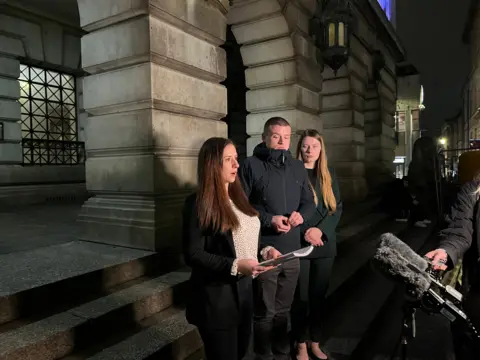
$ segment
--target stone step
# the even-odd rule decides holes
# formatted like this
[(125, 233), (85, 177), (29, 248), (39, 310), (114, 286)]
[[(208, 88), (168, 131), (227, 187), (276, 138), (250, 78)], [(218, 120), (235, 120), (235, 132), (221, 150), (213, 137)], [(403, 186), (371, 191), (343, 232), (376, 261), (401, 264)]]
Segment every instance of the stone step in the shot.
[(364, 214), (359, 214), (357, 218), (352, 220), (350, 224), (344, 226), (338, 230), (337, 237), (337, 241), (340, 248), (349, 245), (353, 242), (361, 241), (364, 237), (372, 232), (372, 230), (381, 225), (389, 220), (391, 220), (391, 216), (385, 213), (376, 212), (372, 213)]
[(78, 241), (40, 248), (29, 251), (0, 255), (0, 273), (10, 275), (3, 278), (0, 287), (0, 325), (11, 321), (49, 313), (63, 306), (78, 303), (89, 297), (101, 294), (113, 286), (144, 276), (166, 272), (173, 269), (168, 254), (162, 254), (145, 251)]
[[(122, 333), (141, 326), (146, 319), (171, 307), (181, 305), (189, 275), (189, 271), (176, 271), (148, 280), (143, 281), (115, 292), (54, 315), (0, 334), (0, 360), (51, 360), (60, 358), (100, 342), (112, 334)], [(166, 326), (175, 320), (182, 324), (181, 318), (184, 313), (175, 312), (175, 316), (165, 318), (152, 330), (145, 330), (149, 334), (160, 327), (160, 323)], [(178, 325), (181, 327), (164, 330), (165, 334), (169, 332), (173, 335), (180, 331), (187, 331), (186, 325)]]
[[(329, 354), (334, 358), (338, 360), (350, 359), (361, 342), (368, 332), (371, 325), (394, 289), (395, 284), (373, 270), (368, 261), (371, 255), (359, 269), (328, 296), (325, 306), (328, 310), (323, 324), (326, 331), (322, 344)], [(399, 237), (417, 251), (431, 235), (433, 227), (423, 229), (410, 228), (400, 233)]]
[(151, 359), (174, 360), (201, 360), (205, 358), (202, 350), (203, 346), (199, 334), (195, 327), (187, 323), (184, 311), (176, 308), (171, 308), (145, 320), (143, 324), (145, 327), (141, 330), (128, 336), (121, 340), (108, 346), (101, 343), (96, 347), (102, 349), (93, 353), (89, 351), (62, 358), (61, 360), (136, 360)]
[(337, 257), (336, 257), (331, 277), (327, 296), (331, 295), (339, 288), (359, 271), (370, 259), (373, 255), (378, 244), (378, 240), (381, 234), (389, 232), (401, 237), (408, 227), (408, 224), (390, 220), (386, 221), (378, 222), (363, 230), (361, 234), (352, 234), (353, 239), (346, 238), (344, 242), (339, 244)]

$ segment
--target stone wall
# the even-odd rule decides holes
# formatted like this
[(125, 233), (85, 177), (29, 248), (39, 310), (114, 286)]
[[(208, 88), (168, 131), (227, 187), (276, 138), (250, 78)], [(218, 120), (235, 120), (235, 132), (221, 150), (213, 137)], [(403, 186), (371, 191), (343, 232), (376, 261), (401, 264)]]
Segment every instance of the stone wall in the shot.
[(88, 34), (82, 38), (82, 67), (92, 75), (85, 77), (83, 92), (84, 105), (89, 117), (86, 132), (88, 156), (86, 167), (88, 188), (95, 196), (84, 204), (81, 216), (85, 226), (84, 240), (179, 253), (180, 209), (187, 194), (193, 191), (196, 184), (196, 162), (200, 146), (210, 136), (227, 136), (227, 124), (222, 120), (227, 114), (227, 89), (220, 84), (226, 79), (226, 53), (221, 47), (225, 42), (228, 22), (240, 48), (248, 91), (246, 95), (247, 110), (246, 129), (248, 134), (247, 153), (259, 142), (264, 123), (270, 116), (281, 115), (290, 121), (295, 132), (311, 127), (322, 130), (318, 115), (320, 109), (321, 67), (316, 61), (316, 49), (308, 35), (308, 21), (315, 9), (316, 1), (309, 0), (280, 2), (276, 0), (234, 1), (230, 8), (228, 0), (199, 0), (132, 2), (112, 6), (112, 1), (79, 0), (81, 25)]
[[(344, 199), (349, 202), (362, 200), (371, 192), (377, 192), (378, 186), (393, 178), (393, 164), (395, 143), (394, 138), (394, 121), (396, 94), (396, 63), (398, 54), (394, 55), (390, 49), (397, 44), (385, 44), (386, 40), (394, 41), (386, 36), (386, 26), (379, 21), (377, 16), (365, 0), (355, 11), (354, 31), (351, 38), (350, 57), (347, 65), (341, 68), (335, 77), (331, 69), (325, 68), (323, 74), (324, 80), (322, 93), (323, 99), (323, 107), (321, 118), (324, 128), (329, 158), (336, 169)], [(375, 68), (373, 57), (376, 52), (382, 53), (386, 65), (380, 69)]]
[[(244, 65), (248, 67), (245, 72), (247, 91), (247, 109), (250, 113), (247, 117), (247, 132), (250, 137), (247, 141), (247, 155), (251, 155), (255, 146), (261, 142), (261, 135), (265, 121), (272, 116), (280, 116), (285, 118), (291, 123), (293, 132), (298, 133), (307, 128), (314, 128), (322, 133), (322, 124), (318, 117), (321, 110), (322, 65), (317, 62), (316, 54), (318, 50), (309, 36), (309, 21), (315, 12), (317, 4), (316, 0), (287, 1), (271, 0), (250, 1), (236, 0), (228, 12), (228, 21), (238, 43), (242, 45), (241, 50)], [(292, 138), (291, 151), (296, 149), (298, 136)]]
[(472, 112), (470, 116), (475, 115), (471, 118), (470, 131), (470, 138), (480, 138), (480, 112), (476, 110), (480, 109), (480, 5), (477, 0), (477, 5), (471, 7), (471, 23), (468, 36), (469, 38), (469, 48), (471, 65), (472, 67), (470, 77), (470, 90), (471, 88), (470, 97), (470, 108)]
[(58, 166), (22, 167), (22, 149), (21, 116), (20, 105), (17, 100), (20, 96), (20, 86), (17, 80), (20, 74), (20, 62), (45, 68), (56, 69), (71, 73), (79, 72), (80, 66), (80, 41), (81, 33), (78, 28), (61, 24), (55, 21), (38, 16), (24, 8), (20, 10), (10, 6), (2, 5), (0, 9), (0, 120), (3, 124), (4, 130), (4, 140), (0, 142), (0, 202), (17, 203), (42, 201), (46, 198), (56, 196), (69, 196), (84, 192), (85, 186), (81, 183), (85, 181), (84, 166)]

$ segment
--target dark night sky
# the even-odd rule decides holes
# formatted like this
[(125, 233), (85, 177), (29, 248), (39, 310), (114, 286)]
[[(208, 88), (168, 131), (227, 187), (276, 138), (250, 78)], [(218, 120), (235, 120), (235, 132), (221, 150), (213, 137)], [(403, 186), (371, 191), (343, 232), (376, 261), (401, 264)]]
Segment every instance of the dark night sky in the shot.
[(462, 107), (462, 89), (470, 70), (467, 45), (462, 43), (462, 35), (467, 17), (470, 0), (397, 0), (397, 32), (407, 52), (407, 59), (414, 65), (420, 73), (425, 95), (424, 103), (426, 107), (421, 116), (421, 127), (429, 130), (428, 135), (435, 136), (435, 130), (439, 130), (444, 120), (455, 115)]

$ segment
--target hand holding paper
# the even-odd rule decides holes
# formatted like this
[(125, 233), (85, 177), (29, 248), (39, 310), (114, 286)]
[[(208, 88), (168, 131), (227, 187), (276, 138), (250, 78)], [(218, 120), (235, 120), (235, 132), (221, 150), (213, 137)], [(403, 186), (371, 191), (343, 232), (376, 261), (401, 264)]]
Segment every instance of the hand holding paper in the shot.
[(313, 251), (314, 247), (312, 246), (307, 246), (309, 247), (302, 248), (284, 255), (279, 256), (275, 258), (272, 258), (263, 262), (259, 263), (260, 266), (275, 266), (280, 265), (286, 262), (290, 261), (294, 259), (303, 257), (307, 256)]

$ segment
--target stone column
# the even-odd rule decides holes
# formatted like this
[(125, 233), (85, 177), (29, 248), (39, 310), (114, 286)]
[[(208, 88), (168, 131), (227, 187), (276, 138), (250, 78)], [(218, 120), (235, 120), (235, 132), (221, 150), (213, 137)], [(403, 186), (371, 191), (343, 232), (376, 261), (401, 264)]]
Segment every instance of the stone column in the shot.
[(337, 172), (343, 199), (347, 201), (359, 201), (367, 197), (367, 189), (365, 175), (365, 134), (364, 130), (365, 114), (365, 97), (368, 69), (364, 55), (367, 51), (357, 38), (352, 36), (351, 41), (351, 54), (347, 65), (342, 67), (335, 76), (332, 70), (326, 67), (323, 73), (324, 79), (322, 94), (323, 100), (323, 107), (321, 118), (323, 124), (328, 157)]
[(395, 121), (394, 116), (396, 108), (396, 85), (395, 78), (385, 70), (381, 70), (380, 75), (381, 79), (376, 86), (369, 90), (373, 108), (370, 109), (370, 115), (366, 121), (365, 126), (366, 148), (366, 157), (367, 175), (369, 186), (371, 191), (379, 190), (379, 186), (390, 181), (393, 177), (393, 164), (395, 148)]
[(195, 1), (166, 0), (134, 1), (115, 1), (79, 0), (81, 27), (89, 33), (82, 38), (82, 67), (91, 75), (84, 78), (83, 91), (84, 106), (89, 116), (86, 128), (87, 156), (86, 169), (87, 189), (95, 195), (84, 204), (80, 218), (86, 229), (80, 238), (84, 240), (150, 250), (164, 251), (173, 248), (176, 253), (180, 245), (178, 233), (181, 228), (181, 209), (185, 196), (193, 191), (196, 181), (196, 165), (199, 148), (208, 137), (227, 135), (227, 125), (220, 120), (226, 115), (226, 88), (219, 84), (226, 76), (225, 51), (218, 47), (225, 41), (227, 0)]
[[(253, 1), (235, 0), (230, 10), (228, 20), (238, 43), (242, 45), (241, 50), (244, 65), (249, 68), (246, 70), (247, 100), (247, 109), (250, 113), (247, 117), (247, 132), (250, 137), (247, 141), (247, 155), (251, 155), (255, 146), (261, 141), (264, 123), (272, 116), (281, 116), (290, 121), (294, 135), (307, 128), (314, 128), (322, 132), (322, 126), (319, 116), (321, 105), (322, 67), (316, 60), (317, 49), (308, 37), (310, 19), (315, 11), (316, 1), (291, 1), (265, 0)], [(293, 136), (291, 150), (295, 151), (298, 136)]]
[(20, 73), (20, 66), (19, 61), (13, 58), (4, 57), (0, 56), (0, 164), (22, 164), (22, 146), (21, 117), (20, 104), (18, 100), (20, 97), (20, 86), (18, 80)]
[(405, 132), (406, 144), (405, 142), (406, 151), (405, 153), (406, 157), (405, 161), (407, 166), (409, 165), (412, 159), (413, 141), (413, 125), (412, 112), (411, 108), (407, 105), (405, 112)]

